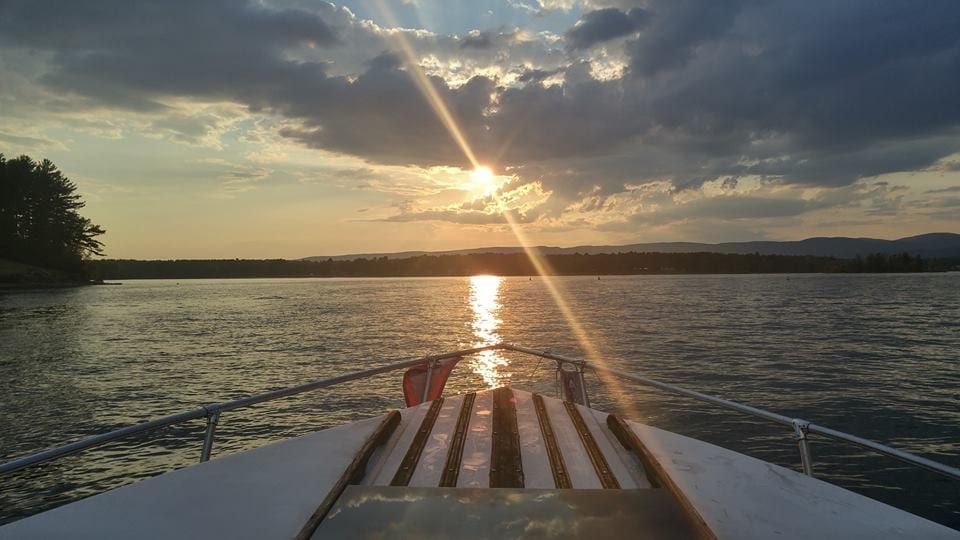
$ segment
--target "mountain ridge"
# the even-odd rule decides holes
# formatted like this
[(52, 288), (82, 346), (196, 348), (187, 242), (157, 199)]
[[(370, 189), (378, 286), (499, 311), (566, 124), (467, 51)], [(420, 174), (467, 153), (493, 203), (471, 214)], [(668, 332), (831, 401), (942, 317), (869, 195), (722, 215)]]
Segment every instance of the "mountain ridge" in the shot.
[[(766, 240), (722, 243), (672, 242), (639, 243), (622, 245), (584, 245), (569, 247), (547, 246), (535, 246), (543, 254), (567, 254), (578, 253), (587, 254), (637, 252), (655, 252), (668, 253), (701, 252), (734, 254), (755, 253), (775, 255), (805, 255), (850, 258), (877, 253), (891, 254), (904, 252), (925, 257), (960, 257), (960, 234), (944, 232), (934, 232), (891, 240), (862, 237), (815, 237), (794, 241), (770, 241)], [(308, 256), (301, 260), (341, 260), (381, 258), (398, 259), (426, 255), (462, 255), (478, 253), (516, 253), (524, 250), (518, 246), (493, 246), (489, 247), (434, 251), (411, 251), (351, 254), (328, 256)]]

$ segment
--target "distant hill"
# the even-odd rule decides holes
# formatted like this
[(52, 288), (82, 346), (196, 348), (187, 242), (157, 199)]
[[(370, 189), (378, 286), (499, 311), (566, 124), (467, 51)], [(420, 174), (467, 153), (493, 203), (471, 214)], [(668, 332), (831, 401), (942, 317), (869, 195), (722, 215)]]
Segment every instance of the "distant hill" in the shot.
[[(931, 233), (894, 240), (866, 238), (832, 237), (818, 237), (797, 241), (760, 241), (720, 243), (716, 244), (681, 242), (646, 243), (612, 246), (578, 246), (566, 248), (538, 245), (537, 250), (544, 254), (592, 254), (638, 252), (683, 253), (701, 252), (731, 254), (757, 253), (771, 255), (803, 255), (848, 258), (877, 253), (896, 254), (905, 252), (926, 257), (946, 258), (960, 257), (960, 234), (948, 233)], [(487, 247), (444, 251), (410, 251), (390, 253), (366, 253), (331, 256), (308, 256), (304, 260), (349, 260), (361, 258), (379, 258), (398, 259), (426, 255), (457, 255), (479, 253), (516, 253), (524, 250), (519, 247)]]

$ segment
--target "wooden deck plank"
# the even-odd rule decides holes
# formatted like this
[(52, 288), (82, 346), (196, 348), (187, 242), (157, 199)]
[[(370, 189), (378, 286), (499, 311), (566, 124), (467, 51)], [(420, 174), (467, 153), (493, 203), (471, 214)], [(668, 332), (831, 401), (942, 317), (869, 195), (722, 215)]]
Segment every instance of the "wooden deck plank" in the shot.
[(433, 430), (435, 422), (443, 405), (444, 398), (440, 397), (433, 401), (423, 419), (420, 426), (399, 467), (391, 482), (390, 486), (407, 486), (412, 478), (414, 472), (418, 466), (421, 455)]
[(569, 401), (564, 401), (564, 405), (569, 417), (573, 423), (596, 473), (599, 478), (604, 489), (620, 489), (620, 485), (609, 466), (606, 457), (598, 446), (583, 417), (575, 402)]
[(440, 487), (456, 487), (460, 471), (465, 441), (472, 418), (472, 414), (475, 402), (476, 394), (472, 393), (466, 395), (459, 411), (456, 425), (447, 454), (440, 482)]
[[(597, 445), (604, 455), (612, 472), (623, 489), (651, 488), (642, 471), (642, 466), (638, 458), (624, 448), (616, 439), (605, 423), (607, 415), (581, 405), (577, 405), (588, 428), (592, 434)], [(597, 413), (602, 414), (598, 419)]]
[(545, 406), (561, 452), (571, 484), (574, 489), (599, 489), (603, 487), (586, 450), (583, 445), (579, 435), (562, 401), (554, 398), (544, 398)]
[(457, 422), (464, 399), (462, 394), (444, 399), (443, 405), (435, 422), (433, 429), (421, 455), (419, 463), (409, 483), (410, 487), (434, 487), (439, 486), (451, 441), (455, 432)]
[(491, 458), (489, 486), (493, 488), (524, 488), (524, 478), (514, 396), (511, 388), (503, 387), (493, 391), (493, 408)]
[(374, 456), (368, 476), (361, 483), (365, 485), (377, 485), (386, 486), (390, 484), (415, 436), (422, 421), (432, 402), (428, 402), (417, 406), (400, 410), (401, 414), (401, 421), (388, 442), (379, 453)]
[(523, 467), (525, 487), (551, 489), (556, 487), (547, 450), (535, 408), (533, 395), (528, 392), (515, 390), (517, 420), (521, 446), (521, 459)]
[(457, 482), (457, 487), (489, 487), (489, 474), (491, 461), (492, 439), (492, 422), (493, 394), (490, 390), (477, 393), (471, 417), (470, 423), (464, 443), (460, 469)]
[(544, 441), (552, 473), (556, 488), (561, 489), (571, 489), (572, 487), (569, 476), (550, 417), (549, 413), (547, 412), (545, 399), (540, 394), (534, 394), (533, 399), (539, 425)]

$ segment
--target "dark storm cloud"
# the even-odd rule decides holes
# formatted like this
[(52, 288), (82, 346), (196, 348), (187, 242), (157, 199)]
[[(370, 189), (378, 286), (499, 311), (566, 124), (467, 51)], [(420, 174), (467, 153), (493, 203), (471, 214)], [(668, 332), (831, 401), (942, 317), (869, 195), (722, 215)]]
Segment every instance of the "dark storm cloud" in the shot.
[(467, 49), (471, 48), (478, 49), (489, 49), (495, 46), (491, 32), (477, 32), (468, 35), (462, 38), (460, 44), (460, 49)]
[(574, 27), (567, 31), (565, 35), (568, 46), (573, 49), (586, 49), (594, 45), (614, 39), (632, 34), (644, 27), (648, 21), (649, 14), (646, 10), (639, 8), (634, 8), (625, 12), (615, 8), (606, 8), (586, 13), (577, 23)]
[(637, 75), (648, 76), (653, 75), (662, 70), (680, 67), (693, 58), (697, 47), (721, 36), (728, 31), (741, 8), (741, 0), (653, 0), (648, 5), (651, 23), (636, 40), (626, 46), (631, 59), (630, 67)]
[[(303, 119), (304, 128), (284, 130), (283, 134), (313, 147), (341, 151), (386, 163), (431, 165), (450, 164), (467, 165), (466, 160), (419, 91), (411, 82), (408, 74), (389, 62), (379, 60), (366, 72), (353, 81), (338, 78), (325, 81), (331, 88), (324, 89), (326, 99), (318, 102), (309, 100), (304, 96), (291, 96), (284, 113)], [(477, 76), (462, 86), (452, 90), (440, 77), (431, 77), (432, 84), (462, 125), (466, 135), (474, 140), (482, 140), (483, 111), (489, 104), (494, 85), (491, 80)]]
[(154, 99), (167, 95), (230, 97), (243, 93), (253, 96), (274, 90), (267, 87), (286, 82), (301, 82), (307, 71), (322, 72), (321, 66), (299, 66), (279, 60), (285, 48), (310, 44), (330, 46), (337, 43), (336, 34), (318, 15), (300, 10), (271, 10), (232, 0), (213, 0), (202, 2), (154, 2), (119, 0), (63, 2), (6, 0), (0, 3), (0, 43), (5, 47), (53, 52), (51, 68), (44, 81), (51, 86), (94, 98), (107, 105), (140, 110), (163, 109)]
[[(163, 110), (160, 100), (167, 96), (236, 101), (255, 111), (274, 112), (302, 122), (302, 128), (286, 128), (282, 134), (314, 147), (346, 152), (380, 162), (429, 164), (460, 163), (465, 160), (395, 56), (384, 54), (369, 61), (369, 69), (354, 79), (329, 76), (325, 63), (289, 60), (283, 54), (288, 48), (301, 45), (340, 46), (336, 32), (316, 14), (292, 10), (281, 11), (226, 0), (185, 5), (183, 10), (161, 3), (125, 1), (108, 5), (96, 2), (69, 2), (61, 15), (52, 2), (5, 2), (0, 5), (0, 39), (5, 47), (53, 51), (50, 73), (42, 81), (50, 87), (83, 95), (104, 104), (141, 111)], [(482, 110), (488, 103), (493, 84), (481, 78), (452, 90), (442, 79), (432, 78), (435, 87), (470, 132), (481, 125)]]
[[(569, 66), (503, 65), (504, 70), (521, 73), (517, 86), (503, 86), (484, 76), (455, 87), (438, 77), (430, 78), (481, 159), (543, 183), (546, 189), (571, 199), (590, 193), (613, 194), (632, 184), (667, 177), (681, 189), (726, 176), (758, 175), (790, 182), (823, 185), (848, 185), (860, 178), (891, 172), (925, 169), (960, 148), (960, 4), (954, 0), (807, 2), (780, 0), (650, 0), (642, 10), (612, 8), (591, 12), (566, 33), (566, 47), (574, 60)], [(309, 146), (353, 154), (375, 162), (424, 165), (465, 163), (462, 155), (396, 56), (381, 55), (350, 76), (333, 75), (324, 53), (351, 46), (348, 30), (331, 5), (321, 3), (311, 12), (223, 0), (200, 2), (57, 2), (0, 0), (0, 48), (42, 53), (45, 74), (39, 81), (61, 95), (75, 94), (105, 106), (160, 112), (171, 97), (230, 101), (292, 120), (282, 134)], [(589, 46), (623, 36), (627, 67), (622, 77), (603, 80), (593, 78)], [(478, 54), (496, 40), (496, 48), (522, 45), (522, 41), (486, 31), (446, 40), (457, 54)], [(562, 72), (563, 85), (546, 85), (543, 81)], [(377, 28), (363, 27), (367, 38), (378, 39)], [(307, 49), (318, 52), (307, 55), (290, 54)]]
[(118, 54), (121, 47), (131, 48), (135, 52), (202, 45), (195, 53), (202, 54), (229, 49), (258, 50), (265, 46), (277, 48), (308, 41), (324, 44), (336, 43), (334, 31), (317, 14), (297, 9), (271, 10), (248, 2), (229, 0), (206, 0), (197, 2), (176, 0), (161, 3), (131, 0), (87, 0), (65, 1), (37, 0), (3, 0), (0, 4), (0, 38), (9, 43), (46, 49), (69, 50), (109, 49)]
[(549, 70), (537, 69), (524, 69), (517, 78), (518, 82), (522, 83), (541, 82), (548, 78), (558, 74), (562, 72), (562, 69), (553, 69)]

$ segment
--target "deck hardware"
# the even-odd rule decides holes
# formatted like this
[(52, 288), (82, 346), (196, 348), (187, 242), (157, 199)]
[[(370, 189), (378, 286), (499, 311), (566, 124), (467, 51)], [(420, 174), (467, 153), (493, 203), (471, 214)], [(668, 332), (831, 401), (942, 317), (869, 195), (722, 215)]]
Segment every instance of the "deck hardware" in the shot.
[(792, 421), (797, 441), (801, 459), (801, 463), (804, 474), (813, 478), (813, 469), (812, 454), (807, 435), (811, 424), (805, 420), (795, 418)]
[(211, 454), (216, 430), (219, 420), (221, 412), (220, 407), (208, 405), (203, 408), (209, 411), (207, 415), (206, 427), (200, 460), (201, 463), (208, 461)]

